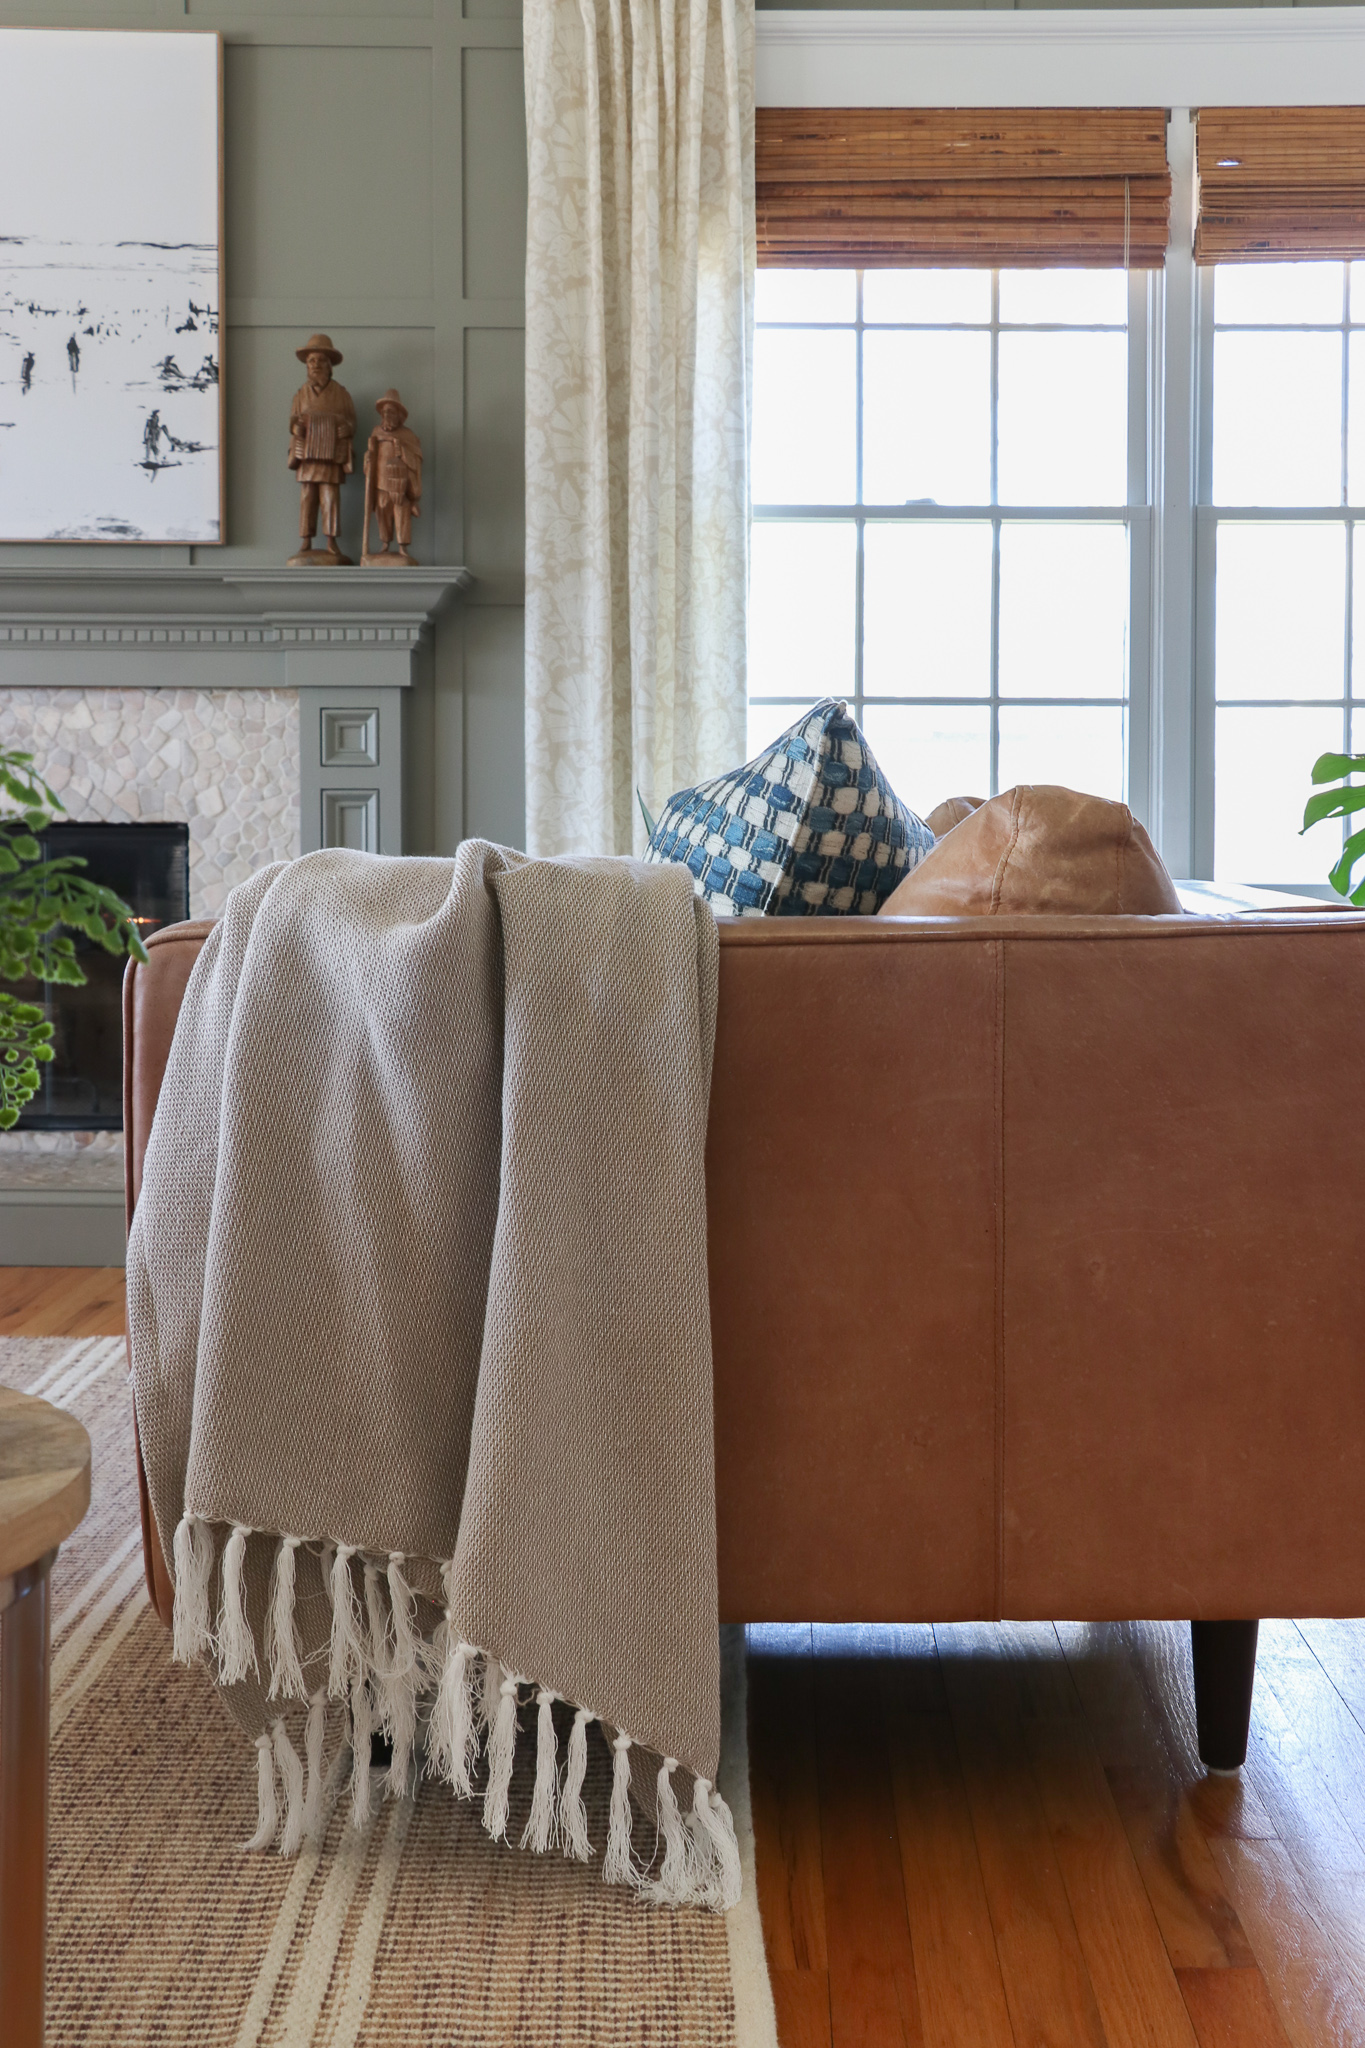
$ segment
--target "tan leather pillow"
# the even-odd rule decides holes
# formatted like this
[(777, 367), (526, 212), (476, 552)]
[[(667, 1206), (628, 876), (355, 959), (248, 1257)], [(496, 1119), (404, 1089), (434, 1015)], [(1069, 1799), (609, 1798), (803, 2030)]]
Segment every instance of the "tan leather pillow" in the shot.
[(935, 807), (926, 817), (924, 821), (937, 839), (942, 838), (961, 821), (982, 805), (985, 800), (970, 796), (959, 796), (946, 800)]
[(980, 805), (945, 834), (883, 904), (880, 915), (949, 916), (1031, 914), (1180, 914), (1181, 907), (1170, 877), (1144, 829), (1125, 805), (1055, 786), (1023, 784)]

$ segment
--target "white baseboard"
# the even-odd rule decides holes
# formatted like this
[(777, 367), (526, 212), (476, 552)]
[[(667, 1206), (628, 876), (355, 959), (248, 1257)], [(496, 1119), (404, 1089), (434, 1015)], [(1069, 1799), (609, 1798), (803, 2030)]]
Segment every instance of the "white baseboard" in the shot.
[(0, 1189), (0, 1266), (123, 1266), (125, 1255), (124, 1196), (118, 1190)]

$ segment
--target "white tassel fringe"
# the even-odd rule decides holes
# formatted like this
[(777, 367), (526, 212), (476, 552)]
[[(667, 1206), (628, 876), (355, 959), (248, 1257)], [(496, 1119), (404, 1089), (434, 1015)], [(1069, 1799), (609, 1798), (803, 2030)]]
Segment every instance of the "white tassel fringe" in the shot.
[(278, 1812), (276, 1803), (274, 1769), (270, 1733), (262, 1733), (255, 1738), (258, 1755), (258, 1822), (255, 1834), (243, 1846), (246, 1851), (264, 1850), (273, 1843), (278, 1827)]
[(431, 1719), (428, 1740), (428, 1760), (433, 1773), (450, 1784), (461, 1797), (472, 1798), (472, 1771), (478, 1755), (478, 1733), (475, 1722), (473, 1687), (473, 1666), (479, 1652), (469, 1642), (455, 1640), (453, 1623), (447, 1613), (447, 1654)]
[(327, 1698), (325, 1689), (319, 1688), (310, 1700), (305, 1732), (305, 1753), (307, 1768), (307, 1785), (303, 1818), (305, 1838), (313, 1844), (320, 1840), (324, 1824), (324, 1758)]
[(279, 1841), (279, 1854), (288, 1857), (296, 1855), (303, 1843), (305, 1832), (305, 1795), (303, 1766), (293, 1746), (282, 1718), (276, 1718), (272, 1729), (275, 1761), (285, 1796), (286, 1810)]
[(694, 1827), (694, 1841), (709, 1843), (712, 1854), (711, 1868), (700, 1873), (707, 1904), (717, 1911), (727, 1911), (739, 1901), (742, 1888), (742, 1875), (739, 1851), (731, 1812), (723, 1797), (703, 1778), (696, 1778), (694, 1786), (694, 1805), (690, 1820)]
[(586, 1813), (582, 1795), (587, 1766), (587, 1723), (594, 1718), (587, 1709), (579, 1708), (575, 1714), (568, 1745), (566, 1769), (560, 1801), (559, 1825), (564, 1854), (583, 1862), (589, 1861), (593, 1853), (589, 1838)]
[(217, 1637), (220, 1682), (225, 1685), (241, 1682), (251, 1674), (260, 1675), (255, 1645), (245, 1607), (243, 1576), (247, 1538), (250, 1532), (246, 1525), (236, 1524), (232, 1528), (223, 1556), (219, 1625)]
[(638, 1887), (639, 1877), (631, 1847), (631, 1813), (629, 1795), (631, 1738), (619, 1729), (612, 1743), (614, 1755), (608, 1843), (602, 1866), (603, 1881)]
[(508, 1800), (514, 1757), (517, 1726), (517, 1688), (521, 1681), (506, 1671), (501, 1681), (496, 1716), (489, 1736), (488, 1753), (488, 1777), (483, 1808), (483, 1826), (494, 1839), (505, 1839), (508, 1813)]
[(557, 1802), (558, 1789), (557, 1744), (552, 1708), (557, 1695), (545, 1688), (539, 1688), (536, 1695), (538, 1707), (536, 1773), (531, 1811), (521, 1838), (521, 1848), (543, 1853), (558, 1845)]
[(272, 1597), (266, 1620), (267, 1651), (270, 1677), (268, 1698), (302, 1699), (307, 1697), (295, 1616), (295, 1554), (299, 1547), (300, 1538), (286, 1535), (280, 1538), (275, 1561)]
[(331, 1698), (347, 1698), (364, 1672), (365, 1661), (360, 1610), (349, 1562), (355, 1553), (350, 1546), (337, 1546), (330, 1573), (330, 1589), (332, 1608), (328, 1691)]
[(658, 1876), (644, 1888), (646, 1896), (658, 1903), (674, 1904), (690, 1901), (696, 1894), (699, 1874), (695, 1857), (689, 1853), (689, 1841), (671, 1781), (673, 1772), (677, 1769), (677, 1758), (663, 1758), (656, 1780), (656, 1801), (658, 1829), (664, 1844), (664, 1855)]
[(415, 1615), (415, 1597), (406, 1583), (401, 1570), (402, 1557), (395, 1553), (388, 1558), (387, 1575), (390, 1605), (391, 1651), (381, 1690), (381, 1720), (392, 1744), (392, 1758), (386, 1781), (390, 1796), (403, 1797), (408, 1791), (417, 1726), (417, 1696), (420, 1676)]
[(351, 1690), (351, 1738), (352, 1760), (351, 1783), (351, 1812), (353, 1825), (360, 1829), (366, 1825), (370, 1817), (370, 1765), (372, 1722), (371, 1707), (364, 1677), (355, 1680)]
[(209, 1592), (214, 1559), (213, 1537), (208, 1523), (186, 1513), (177, 1526), (173, 1540), (173, 1560), (175, 1577), (173, 1615), (173, 1660), (190, 1664), (201, 1654), (211, 1653), (213, 1646), (209, 1606)]

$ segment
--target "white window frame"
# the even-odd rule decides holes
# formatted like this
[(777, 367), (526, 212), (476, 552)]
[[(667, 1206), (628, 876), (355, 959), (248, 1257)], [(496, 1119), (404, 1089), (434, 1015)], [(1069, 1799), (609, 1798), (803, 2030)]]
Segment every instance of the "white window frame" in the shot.
[(764, 11), (757, 15), (757, 104), (776, 106), (1166, 106), (1173, 187), (1170, 243), (1164, 272), (1152, 273), (1147, 300), (1147, 547), (1138, 520), (1132, 526), (1134, 612), (1130, 629), (1129, 800), (1175, 874), (1211, 879), (1213, 855), (1212, 549), (1198, 546), (1201, 442), (1206, 442), (1211, 337), (1192, 258), (1195, 194), (1193, 110), (1202, 105), (1365, 105), (1365, 6), (1109, 11)]

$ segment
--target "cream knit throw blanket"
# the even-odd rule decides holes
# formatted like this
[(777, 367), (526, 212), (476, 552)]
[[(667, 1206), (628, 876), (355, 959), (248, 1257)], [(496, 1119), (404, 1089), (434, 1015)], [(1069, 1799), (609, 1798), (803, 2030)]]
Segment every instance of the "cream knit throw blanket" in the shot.
[[(535, 1795), (521, 1846), (601, 1859), (603, 1875), (663, 1902), (727, 1907), (739, 1894), (739, 1864), (729, 1812), (717, 1793), (719, 1690), (712, 1408), (703, 1164), (716, 998), (717, 930), (684, 869), (617, 859), (538, 861), (472, 840), (453, 859), (384, 859), (332, 849), (265, 870), (235, 891), (191, 974), (156, 1113), (127, 1262), (136, 1411), (154, 1514), (175, 1582), (174, 1655), (205, 1660), (258, 1749), (259, 1847), (316, 1839), (347, 1776), (357, 1824), (370, 1813), (372, 1730), (392, 1744), (387, 1790), (406, 1797), (422, 1769), (482, 1802), (485, 1827), (504, 1837), (516, 1740), (536, 1742)], [(594, 1723), (615, 1752), (609, 1840), (591, 1844), (581, 1792)], [(632, 1838), (631, 1786), (647, 1817)]]

